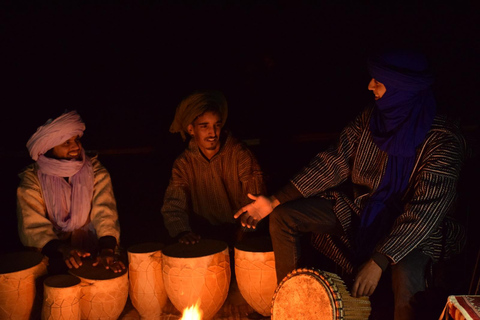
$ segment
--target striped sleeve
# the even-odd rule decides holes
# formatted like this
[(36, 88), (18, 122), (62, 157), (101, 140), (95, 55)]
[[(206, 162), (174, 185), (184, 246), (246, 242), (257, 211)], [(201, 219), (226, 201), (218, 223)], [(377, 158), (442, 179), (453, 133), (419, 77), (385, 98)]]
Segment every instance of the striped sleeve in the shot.
[(377, 251), (386, 255), (395, 263), (399, 261), (415, 248), (425, 241), (437, 230), (448, 213), (452, 212), (455, 204), (457, 194), (456, 190), (463, 159), (464, 149), (460, 137), (440, 131), (436, 131), (428, 137), (424, 145), (426, 149), (422, 152), (410, 184), (412, 191), (407, 191), (407, 196), (410, 198), (405, 207), (405, 211), (395, 221), (392, 231), (382, 244)]

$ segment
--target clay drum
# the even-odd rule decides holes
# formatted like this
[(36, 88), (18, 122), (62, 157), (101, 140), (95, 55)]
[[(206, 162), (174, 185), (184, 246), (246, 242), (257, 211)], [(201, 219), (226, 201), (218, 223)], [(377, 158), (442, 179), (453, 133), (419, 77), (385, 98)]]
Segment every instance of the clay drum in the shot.
[(80, 305), (81, 291), (80, 283), (81, 281), (79, 278), (69, 274), (60, 274), (47, 277), (44, 281), (44, 291), (41, 320), (72, 320), (81, 319)]
[(236, 244), (234, 252), (235, 272), (237, 282), (239, 290), (245, 300), (254, 310), (262, 315), (267, 317), (271, 315), (271, 307), (273, 295), (277, 286), (277, 282), (275, 266), (274, 254), (270, 238), (268, 237), (256, 237), (244, 240)]
[(164, 285), (162, 271), (162, 249), (164, 245), (160, 243), (144, 243), (131, 246), (127, 249), (129, 264), (129, 292), (130, 300), (142, 319), (152, 319), (160, 317), (168, 300)]
[(280, 283), (275, 291), (272, 301), (272, 311), (271, 319), (279, 320), (294, 319), (304, 320), (345, 319), (361, 320), (368, 319), (371, 311), (370, 301), (368, 297), (355, 298), (351, 296), (342, 279), (335, 274), (315, 269), (296, 269), (285, 277)]
[(163, 278), (166, 291), (170, 300), (177, 310), (181, 312), (199, 302), (199, 307), (203, 313), (202, 319), (211, 319), (218, 311), (222, 306), (227, 296), (231, 278), (231, 273), (228, 246), (225, 242), (215, 240), (203, 239), (198, 243), (193, 245), (187, 245), (178, 243), (165, 247), (163, 251)]
[(94, 267), (92, 264), (93, 260), (88, 259), (83, 261), (83, 265), (77, 269), (70, 269), (69, 273), (80, 278), (81, 294), (80, 305), (81, 319), (109, 319), (114, 320), (118, 319), (124, 308), (128, 297), (128, 289), (129, 285), (128, 276), (128, 268), (118, 273), (106, 269), (100, 264)]
[(37, 292), (36, 283), (36, 279), (47, 274), (47, 258), (41, 253), (34, 251), (22, 251), (4, 254), (0, 258), (0, 319), (13, 319), (17, 320), (26, 319), (30, 319), (34, 305)]

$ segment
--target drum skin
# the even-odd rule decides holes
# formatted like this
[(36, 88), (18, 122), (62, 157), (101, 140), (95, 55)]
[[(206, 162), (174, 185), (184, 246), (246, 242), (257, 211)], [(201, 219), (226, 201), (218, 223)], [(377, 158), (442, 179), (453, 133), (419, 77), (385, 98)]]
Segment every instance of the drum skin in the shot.
[(167, 303), (168, 299), (163, 280), (162, 267), (162, 250), (164, 245), (160, 243), (144, 243), (131, 246), (127, 249), (129, 264), (129, 292), (130, 300), (142, 319), (158, 319), (161, 315)]
[(80, 307), (82, 319), (108, 319), (114, 320), (118, 319), (124, 308), (128, 297), (128, 289), (129, 285), (128, 276), (128, 268), (118, 273), (106, 269), (100, 264), (95, 267), (91, 264), (95, 261), (86, 259), (78, 269), (70, 269), (69, 273), (81, 279), (81, 294)]
[(368, 319), (371, 311), (371, 305), (368, 297), (355, 298), (351, 296), (341, 278), (335, 274), (315, 269), (296, 269), (289, 274), (284, 278), (275, 291), (272, 301), (272, 311), (271, 319), (280, 320), (315, 320), (348, 319), (363, 320)]
[(81, 280), (79, 278), (69, 274), (52, 275), (45, 279), (44, 284), (44, 293), (41, 320), (80, 320), (81, 318), (80, 306), (81, 290), (80, 284)]
[(47, 274), (47, 263), (48, 259), (41, 253), (34, 251), (22, 251), (5, 254), (0, 257), (0, 319), (12, 319), (17, 320), (30, 319), (36, 295), (36, 279)]
[(262, 315), (267, 317), (271, 315), (271, 307), (273, 295), (277, 286), (277, 283), (274, 254), (269, 237), (258, 239), (254, 238), (236, 245), (234, 253), (235, 269), (236, 278), (240, 293), (249, 305), (257, 312)]
[(192, 245), (188, 245), (179, 243), (168, 246), (163, 250), (163, 278), (166, 291), (169, 298), (172, 303), (178, 311), (182, 312), (187, 308), (199, 303), (199, 307), (202, 311), (204, 320), (213, 318), (216, 313), (220, 310), (227, 297), (230, 284), (231, 276), (229, 253), (227, 244), (221, 241), (202, 239), (199, 243)]

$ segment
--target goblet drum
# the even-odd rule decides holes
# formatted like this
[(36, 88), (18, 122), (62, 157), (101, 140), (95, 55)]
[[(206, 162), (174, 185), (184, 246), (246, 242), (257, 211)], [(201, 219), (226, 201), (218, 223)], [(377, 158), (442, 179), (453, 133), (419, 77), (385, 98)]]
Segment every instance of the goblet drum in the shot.
[(81, 319), (80, 305), (81, 291), (81, 287), (80, 285), (81, 281), (78, 277), (68, 274), (60, 274), (47, 277), (44, 281), (44, 291), (41, 320), (77, 320)]
[(130, 246), (127, 250), (129, 263), (129, 292), (130, 300), (142, 319), (156, 319), (160, 317), (168, 300), (164, 285), (162, 271), (162, 249), (164, 245), (160, 243), (144, 243)]
[(172, 303), (181, 313), (187, 308), (199, 303), (199, 307), (203, 313), (202, 319), (212, 319), (221, 307), (227, 298), (231, 277), (231, 273), (228, 246), (225, 242), (216, 240), (202, 239), (198, 244), (189, 245), (178, 243), (168, 246), (163, 249), (163, 278), (166, 291), (169, 298)]
[(114, 320), (118, 319), (124, 308), (128, 297), (128, 289), (129, 285), (128, 276), (128, 268), (117, 273), (106, 269), (101, 265), (93, 266), (94, 260), (86, 259), (78, 269), (70, 269), (69, 273), (81, 279), (81, 296), (80, 303), (81, 319), (110, 319)]
[(370, 301), (368, 297), (355, 298), (351, 296), (342, 279), (336, 274), (314, 269), (296, 269), (287, 275), (280, 283), (275, 291), (272, 301), (272, 310), (271, 319), (280, 320), (286, 319), (293, 320), (297, 319), (306, 320), (342, 319), (363, 320), (368, 319), (371, 311)]
[(270, 237), (252, 237), (237, 243), (234, 250), (235, 274), (239, 290), (246, 302), (257, 312), (264, 316), (271, 316), (271, 307), (273, 295), (277, 286), (277, 282), (274, 255)]
[(0, 260), (0, 319), (30, 319), (34, 305), (35, 299), (37, 294), (36, 279), (47, 274), (47, 263), (48, 259), (42, 254), (36, 251), (21, 251), (1, 255)]

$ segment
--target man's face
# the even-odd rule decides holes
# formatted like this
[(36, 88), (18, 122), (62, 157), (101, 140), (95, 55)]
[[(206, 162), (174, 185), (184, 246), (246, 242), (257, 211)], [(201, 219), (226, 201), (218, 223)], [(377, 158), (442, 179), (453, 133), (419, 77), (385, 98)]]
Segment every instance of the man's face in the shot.
[(79, 136), (74, 136), (61, 144), (56, 146), (52, 149), (52, 153), (55, 158), (60, 159), (64, 159), (68, 160), (73, 159), (79, 160), (81, 157), (81, 153), (82, 147)]
[(384, 95), (386, 91), (386, 87), (384, 85), (373, 78), (372, 78), (368, 86), (368, 90), (372, 91), (375, 96), (375, 100), (379, 100)]
[(187, 127), (188, 132), (192, 137), (195, 141), (204, 155), (209, 159), (219, 151), (220, 147), (220, 143), (219, 139), (222, 126), (222, 120), (219, 114), (213, 112), (207, 111), (202, 115), (197, 118), (194, 122)]

